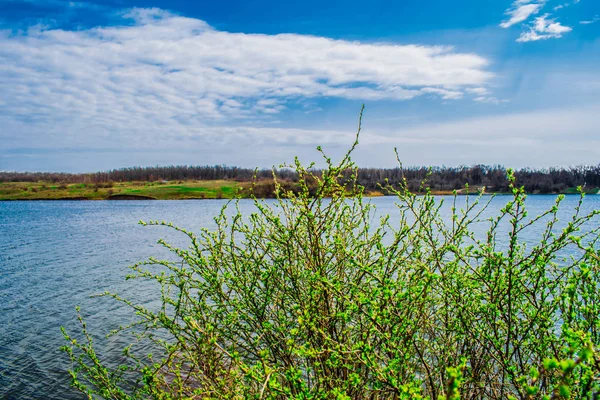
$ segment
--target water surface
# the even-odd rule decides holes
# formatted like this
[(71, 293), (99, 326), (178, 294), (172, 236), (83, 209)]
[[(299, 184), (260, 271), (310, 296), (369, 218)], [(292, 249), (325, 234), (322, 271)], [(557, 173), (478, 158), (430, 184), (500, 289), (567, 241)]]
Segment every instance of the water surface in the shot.
[[(224, 199), (198, 201), (114, 201), (80, 202), (70, 201), (0, 202), (0, 397), (6, 399), (82, 399), (82, 395), (70, 388), (67, 370), (70, 366), (67, 357), (58, 348), (65, 343), (58, 327), (65, 326), (70, 332), (78, 332), (74, 306), (79, 305), (91, 331), (100, 334), (132, 320), (132, 313), (112, 300), (103, 298), (89, 298), (93, 294), (110, 291), (144, 302), (150, 301), (156, 293), (152, 287), (139, 286), (139, 282), (125, 281), (129, 265), (153, 255), (160, 256), (166, 253), (155, 243), (161, 236), (184, 247), (185, 239), (162, 227), (144, 227), (137, 224), (138, 220), (165, 220), (191, 230), (214, 227), (213, 218), (225, 203)], [(527, 201), (531, 214), (537, 214), (552, 206), (555, 196), (531, 196)], [(118, 358), (124, 339), (112, 338), (98, 343), (100, 351), (110, 357)], [(397, 214), (393, 198), (372, 198), (380, 213)], [(563, 219), (571, 213), (578, 200), (577, 196), (567, 196), (562, 209)], [(497, 212), (510, 198), (498, 195), (492, 202), (488, 215)], [(587, 196), (584, 211), (600, 209), (600, 196)], [(250, 201), (241, 201), (242, 212), (249, 212), (254, 209)], [(532, 230), (530, 241), (535, 243), (536, 235)]]

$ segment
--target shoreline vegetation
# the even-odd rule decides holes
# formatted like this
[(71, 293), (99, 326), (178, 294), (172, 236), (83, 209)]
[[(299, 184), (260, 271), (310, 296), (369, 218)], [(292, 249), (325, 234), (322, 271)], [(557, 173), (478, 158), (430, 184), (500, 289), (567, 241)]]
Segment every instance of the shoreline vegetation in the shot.
[[(510, 194), (496, 216), (483, 217), (490, 202), (477, 195), (461, 205), (453, 197), (450, 217), (440, 213), (444, 199), (435, 200), (429, 190), (419, 197), (409, 189), (410, 179), (392, 180), (381, 190), (395, 196), (399, 215), (375, 217), (375, 205), (362, 199), (366, 189), (360, 183), (360, 172), (349, 156), (358, 142), (358, 138), (341, 163), (336, 165), (319, 149), (328, 168), (318, 174), (296, 161), (297, 182), (274, 179), (269, 184), (258, 181), (250, 193), (257, 211), (245, 215), (236, 204), (226, 204), (214, 219), (215, 227), (194, 233), (164, 221), (139, 221), (142, 226), (167, 228), (189, 242), (182, 249), (164, 239), (157, 240), (172, 256), (165, 259), (150, 257), (131, 266), (127, 280), (155, 283), (156, 301), (144, 305), (111, 291), (100, 294), (130, 308), (135, 317), (109, 334), (131, 339), (118, 360), (96, 353), (97, 340), (77, 307), (80, 332), (62, 330), (66, 342), (62, 349), (70, 360), (71, 385), (88, 397), (124, 400), (202, 398), (241, 399), (400, 399), (458, 400), (463, 399), (592, 399), (600, 394), (600, 273), (600, 210), (585, 211), (583, 193), (564, 224), (557, 217), (564, 196), (558, 195), (553, 206), (537, 216), (528, 215), (525, 190), (517, 185), (514, 171), (506, 171)], [(270, 203), (255, 197), (273, 190), (277, 199)], [(486, 219), (488, 231), (479, 236), (473, 227)], [(420, 189), (431, 188), (424, 179)], [(224, 193), (222, 184), (211, 187)]]
[[(18, 172), (0, 171), (0, 200), (75, 200), (138, 199), (173, 200), (190, 199), (229, 199), (238, 197), (275, 198), (274, 178), (286, 189), (298, 193), (302, 186), (297, 172), (293, 166), (283, 166), (277, 169), (253, 169), (222, 165), (206, 166), (172, 165), (170, 166), (134, 167), (89, 173)], [(511, 194), (507, 168), (498, 165), (492, 166), (481, 165), (452, 167), (407, 167), (400, 165), (395, 168), (357, 168), (357, 182), (364, 190), (363, 194), (367, 196), (382, 196), (389, 185), (398, 190), (403, 184), (409, 192), (417, 194), (429, 193), (434, 195), (475, 194), (485, 188), (484, 194)], [(600, 164), (596, 166), (584, 166), (538, 169), (523, 168), (514, 172), (515, 185), (522, 187), (527, 194), (577, 194), (580, 186), (586, 194), (598, 194), (600, 190)], [(344, 182), (351, 182), (353, 171), (347, 170), (341, 172)], [(315, 177), (322, 177), (326, 170), (310, 168)], [(313, 196), (318, 182), (306, 182)]]
[[(53, 182), (49, 181), (27, 182), (0, 182), (0, 201), (45, 200), (192, 200), (215, 199), (250, 198), (252, 193), (258, 198), (274, 198), (272, 181), (262, 180), (254, 182), (250, 181), (222, 180), (186, 180), (170, 181), (162, 180), (150, 182), (139, 181), (127, 182), (77, 183)], [(439, 189), (428, 185), (412, 191), (416, 194), (423, 194), (428, 190), (431, 195), (454, 195), (477, 194), (483, 190), (485, 194), (508, 194), (510, 192), (482, 186), (470, 186), (454, 189)], [(537, 190), (529, 191), (528, 194), (578, 194), (577, 187), (564, 187), (560, 190), (547, 192)], [(383, 190), (377, 188), (365, 189), (364, 195), (368, 197), (375, 197), (384, 196)], [(599, 187), (585, 187), (583, 191), (587, 194), (599, 194)], [(297, 182), (287, 181), (283, 183), (292, 191), (298, 186)]]

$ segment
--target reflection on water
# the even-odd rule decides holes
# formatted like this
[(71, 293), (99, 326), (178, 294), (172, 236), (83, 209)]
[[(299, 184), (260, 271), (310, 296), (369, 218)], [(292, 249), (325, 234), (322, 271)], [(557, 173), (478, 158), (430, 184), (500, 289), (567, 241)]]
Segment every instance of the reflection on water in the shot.
[[(214, 227), (213, 218), (225, 203), (222, 199), (198, 201), (152, 201), (72, 202), (63, 201), (0, 202), (0, 397), (7, 399), (78, 399), (83, 397), (69, 388), (68, 359), (58, 348), (65, 343), (58, 327), (65, 326), (69, 332), (78, 332), (74, 308), (78, 304), (92, 332), (102, 334), (132, 320), (132, 312), (110, 299), (88, 297), (108, 290), (138, 301), (148, 303), (156, 292), (152, 286), (140, 286), (140, 282), (125, 281), (127, 266), (151, 256), (165, 256), (165, 251), (156, 244), (157, 239), (163, 237), (178, 245), (187, 246), (185, 238), (163, 227), (142, 227), (136, 223), (140, 220), (165, 220), (191, 230)], [(117, 359), (126, 338), (112, 337), (96, 343), (100, 352), (109, 359)], [(531, 196), (527, 202), (531, 215), (538, 214), (554, 204), (555, 196)], [(373, 198), (379, 213), (397, 214), (393, 198)], [(578, 200), (576, 196), (567, 196), (561, 214), (569, 216)], [(492, 201), (489, 215), (498, 211), (510, 198), (499, 196)], [(589, 196), (584, 204), (586, 211), (600, 208), (600, 197)], [(241, 201), (242, 212), (250, 212), (253, 208), (251, 201)], [(537, 232), (531, 231), (529, 241), (535, 242)]]

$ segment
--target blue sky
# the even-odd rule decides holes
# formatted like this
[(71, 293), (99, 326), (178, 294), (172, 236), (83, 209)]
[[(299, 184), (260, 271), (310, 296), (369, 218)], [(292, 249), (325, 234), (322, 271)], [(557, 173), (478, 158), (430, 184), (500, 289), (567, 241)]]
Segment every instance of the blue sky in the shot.
[(600, 2), (596, 0), (568, 0), (370, 1), (231, 1), (210, 2), (109, 0), (72, 2), (60, 0), (0, 0), (0, 170), (92, 171), (138, 165), (173, 164), (221, 164), (268, 167), (292, 160), (296, 154), (306, 161), (319, 158), (314, 149), (319, 144), (335, 157), (351, 144), (360, 105), (366, 105), (361, 142), (354, 158), (361, 166), (394, 166), (393, 148), (397, 147), (405, 165), (451, 165), (500, 164), (516, 167), (541, 167), (600, 163)]

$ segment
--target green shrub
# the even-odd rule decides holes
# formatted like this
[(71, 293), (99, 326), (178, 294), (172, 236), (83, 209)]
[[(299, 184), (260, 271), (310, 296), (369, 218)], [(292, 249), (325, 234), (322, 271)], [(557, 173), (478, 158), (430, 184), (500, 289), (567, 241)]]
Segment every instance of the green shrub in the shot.
[[(564, 229), (558, 229), (557, 211), (563, 197), (558, 195), (555, 206), (539, 217), (528, 218), (523, 190), (511, 184), (513, 195), (498, 215), (486, 221), (490, 228), (482, 239), (473, 233), (473, 225), (481, 223), (487, 204), (484, 197), (470, 198), (460, 210), (455, 197), (450, 220), (441, 214), (442, 203), (429, 194), (415, 197), (401, 181), (384, 189), (397, 197), (399, 217), (383, 216), (374, 224), (374, 206), (364, 198), (353, 174), (349, 181), (342, 179), (348, 169), (357, 171), (350, 158), (351, 151), (336, 165), (323, 154), (327, 167), (318, 177), (296, 159), (300, 190), (286, 190), (275, 180), (276, 203), (255, 199), (256, 213), (226, 212), (229, 205), (215, 218), (216, 230), (193, 233), (164, 222), (149, 222), (142, 225), (166, 225), (188, 237), (191, 247), (182, 249), (160, 242), (180, 259), (176, 262), (151, 259), (132, 266), (134, 279), (150, 279), (160, 284), (161, 309), (153, 311), (113, 294), (106, 294), (132, 307), (141, 320), (134, 326), (141, 340), (152, 341), (162, 352), (149, 358), (127, 352), (123, 366), (109, 369), (97, 358), (84, 322), (82, 342), (64, 332), (69, 344), (63, 348), (73, 360), (73, 385), (87, 395), (115, 399), (153, 398), (296, 399), (459, 399), (596, 398), (600, 392), (597, 347), (600, 343), (599, 228), (591, 224), (598, 211), (581, 216), (581, 201)], [(537, 246), (527, 247), (520, 237), (540, 224), (544, 225)], [(569, 249), (571, 257), (560, 258)]]

